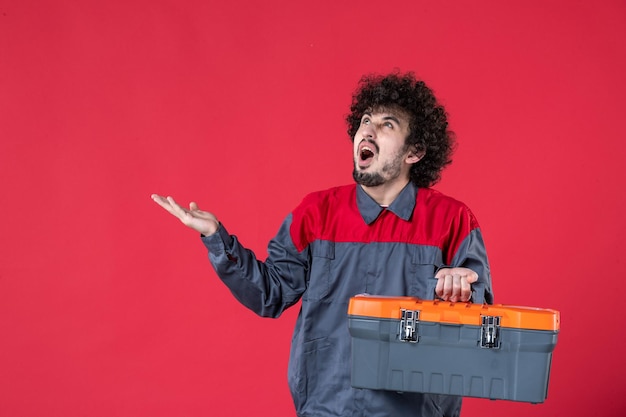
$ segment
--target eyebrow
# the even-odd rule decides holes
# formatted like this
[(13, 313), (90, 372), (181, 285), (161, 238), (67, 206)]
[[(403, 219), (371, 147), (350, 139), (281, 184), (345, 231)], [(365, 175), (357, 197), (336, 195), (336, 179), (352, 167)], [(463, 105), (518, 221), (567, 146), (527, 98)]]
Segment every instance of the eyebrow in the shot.
[[(390, 120), (394, 122), (399, 126), (401, 126), (401, 124), (398, 118), (392, 115), (388, 115), (383, 117), (383, 120)], [(367, 111), (363, 113), (363, 116), (368, 115), (366, 116), (372, 117), (372, 113)]]
[(394, 116), (386, 116), (382, 118), (384, 119), (382, 120), (391, 120), (395, 122), (398, 126), (401, 126), (399, 119)]

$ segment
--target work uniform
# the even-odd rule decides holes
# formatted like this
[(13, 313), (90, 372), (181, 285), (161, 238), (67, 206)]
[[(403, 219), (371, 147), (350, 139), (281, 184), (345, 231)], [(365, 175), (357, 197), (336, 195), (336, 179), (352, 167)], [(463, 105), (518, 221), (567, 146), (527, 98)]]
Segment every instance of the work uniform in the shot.
[(218, 275), (240, 302), (262, 317), (277, 317), (287, 308), (302, 300), (292, 340), (288, 373), (289, 385), (298, 417), (358, 416), (368, 417), (415, 416), (456, 416), (460, 414), (461, 397), (352, 388), (350, 382), (350, 362), (351, 342), (347, 322), (348, 301), (352, 296), (363, 293), (394, 296), (414, 296), (424, 299), (434, 299), (435, 272), (442, 267), (467, 267), (478, 273), (479, 279), (473, 286), (473, 300), (481, 302), (493, 303), (489, 266), (481, 233), (475, 217), (466, 205), (430, 188), (418, 188), (410, 182), (388, 207), (381, 207), (357, 184), (337, 187), (308, 195), (284, 221), (277, 234), (269, 243), (267, 260), (260, 261), (221, 225), (216, 233), (202, 239), (209, 252), (209, 258)]

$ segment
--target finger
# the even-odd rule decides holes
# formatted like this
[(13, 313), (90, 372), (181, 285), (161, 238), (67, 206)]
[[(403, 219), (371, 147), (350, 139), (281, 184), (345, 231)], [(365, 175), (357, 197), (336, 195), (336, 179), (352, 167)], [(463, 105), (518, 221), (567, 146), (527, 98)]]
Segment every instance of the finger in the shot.
[(163, 197), (155, 194), (151, 196), (154, 201), (169, 212), (175, 215), (172, 210), (172, 207), (169, 201)]
[(477, 281), (479, 276), (476, 272), (469, 268), (463, 267), (456, 267), (452, 268), (441, 268), (434, 277), (438, 278), (444, 275), (467, 275), (470, 283)]
[(191, 202), (189, 208), (190, 206), (190, 215), (196, 218), (207, 220), (210, 220), (217, 221), (217, 220), (214, 214), (199, 209), (199, 208), (196, 202)]
[(435, 294), (438, 296), (436, 297), (442, 298), (443, 294), (444, 277), (439, 277), (435, 276), (438, 278), (437, 283), (435, 289)]
[(463, 267), (455, 267), (457, 268), (452, 268), (451, 274), (455, 275), (464, 276), (471, 283), (475, 282), (478, 278), (478, 274), (474, 271), (471, 269)]
[(465, 302), (469, 300), (471, 296), (471, 286), (469, 280), (469, 278), (463, 278), (461, 281), (461, 296), (460, 301)]
[(453, 280), (453, 279), (452, 275), (445, 275), (444, 278), (443, 290), (443, 294), (441, 298), (446, 301), (449, 300), (452, 294)]
[(450, 300), (452, 302), (456, 302), (460, 300), (461, 296), (461, 288), (462, 286), (461, 281), (465, 279), (461, 276), (456, 274), (452, 276), (452, 287), (451, 291)]
[(189, 212), (178, 204), (171, 196), (168, 196), (167, 199), (171, 207), (171, 212), (175, 215), (182, 221), (189, 215)]
[(168, 195), (167, 200), (174, 210), (186, 212), (170, 195), (169, 197)]
[(157, 194), (153, 194), (152, 193), (151, 198), (160, 205), (166, 204), (170, 205), (169, 204), (165, 198)]

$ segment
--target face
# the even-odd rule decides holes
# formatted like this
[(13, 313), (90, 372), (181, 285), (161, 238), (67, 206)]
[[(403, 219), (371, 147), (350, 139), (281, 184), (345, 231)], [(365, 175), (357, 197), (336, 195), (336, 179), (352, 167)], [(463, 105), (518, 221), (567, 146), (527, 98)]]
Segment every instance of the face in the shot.
[(419, 157), (406, 146), (405, 141), (409, 133), (409, 116), (399, 110), (380, 109), (380, 110), (366, 112), (362, 117), (361, 122), (353, 141), (354, 157), (354, 167), (353, 176), (356, 182), (367, 187), (373, 187), (398, 181), (407, 181), (409, 177), (409, 171), (412, 164), (418, 161)]

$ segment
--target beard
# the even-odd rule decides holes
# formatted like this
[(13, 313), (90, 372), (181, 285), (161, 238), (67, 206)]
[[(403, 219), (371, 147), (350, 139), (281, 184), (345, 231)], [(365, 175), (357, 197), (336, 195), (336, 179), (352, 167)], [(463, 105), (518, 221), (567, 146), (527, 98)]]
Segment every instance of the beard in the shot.
[(356, 165), (353, 171), (353, 177), (356, 183), (368, 187), (375, 187), (384, 184), (385, 180), (381, 174), (376, 172), (372, 173), (360, 172), (356, 170)]
[(354, 161), (353, 177), (356, 183), (366, 187), (374, 187), (382, 185), (389, 181), (397, 179), (400, 175), (401, 171), (401, 166), (403, 158), (403, 151), (394, 156), (393, 160), (385, 164), (379, 172), (366, 172), (358, 171), (356, 158)]

